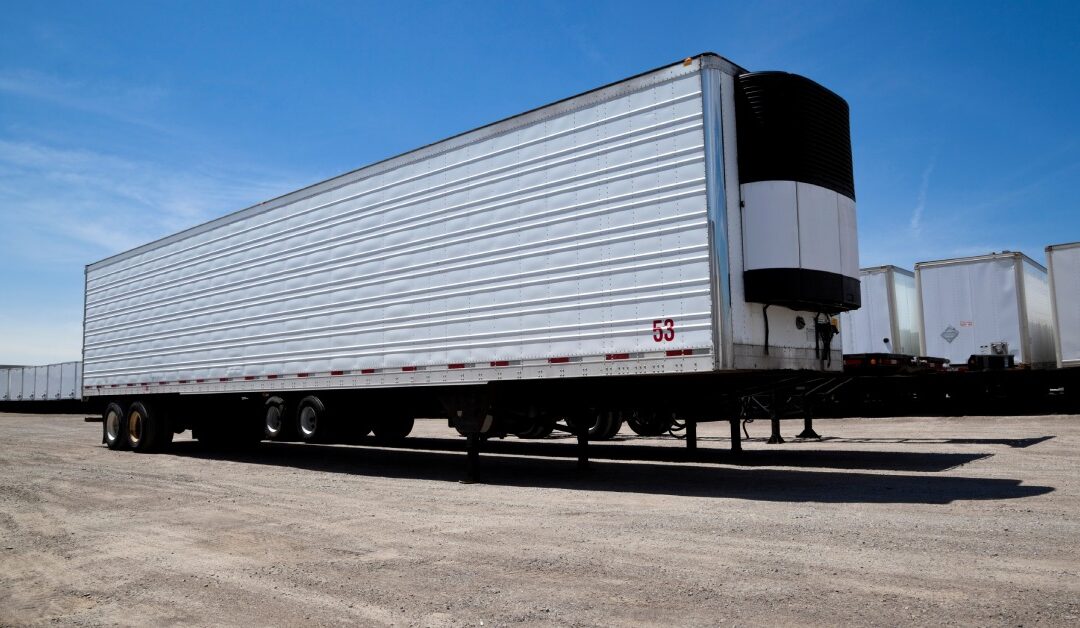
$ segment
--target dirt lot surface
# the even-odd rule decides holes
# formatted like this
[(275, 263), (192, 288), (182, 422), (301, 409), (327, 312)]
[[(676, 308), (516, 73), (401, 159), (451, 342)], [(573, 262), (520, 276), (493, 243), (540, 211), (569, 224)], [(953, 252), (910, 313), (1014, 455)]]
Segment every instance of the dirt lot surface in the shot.
[(728, 454), (723, 423), (701, 426), (701, 460), (684, 463), (680, 441), (622, 435), (616, 443), (593, 446), (593, 474), (577, 478), (570, 439), (494, 442), (483, 460), (485, 484), (463, 485), (463, 442), (438, 421), (420, 422), (404, 449), (268, 443), (250, 452), (213, 453), (182, 436), (167, 455), (107, 451), (100, 443), (100, 427), (77, 416), (0, 415), (0, 624), (241, 625), (705, 625), (850, 624), (1076, 625), (1080, 620), (1080, 416), (818, 421), (823, 441), (765, 445), (766, 425), (755, 423), (742, 456)]

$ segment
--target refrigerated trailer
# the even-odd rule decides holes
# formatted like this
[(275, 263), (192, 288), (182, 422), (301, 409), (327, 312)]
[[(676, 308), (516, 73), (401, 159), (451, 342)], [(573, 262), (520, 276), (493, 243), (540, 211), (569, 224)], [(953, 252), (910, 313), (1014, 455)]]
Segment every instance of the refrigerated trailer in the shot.
[(914, 272), (891, 265), (860, 269), (861, 307), (841, 314), (840, 321), (842, 348), (844, 355), (861, 354), (899, 354), (913, 356), (919, 355), (920, 345)]
[(1046, 251), (1053, 321), (1055, 356), (1058, 368), (1080, 366), (1080, 241), (1071, 243), (1047, 246)]
[(973, 355), (1006, 355), (1014, 357), (1016, 365), (1041, 368), (1054, 366), (1053, 330), (1048, 279), (1045, 267), (1020, 252), (1004, 252), (970, 257), (917, 263), (915, 269), (919, 306), (922, 354), (949, 359), (954, 364), (966, 364)]
[(199, 438), (235, 437), (235, 425), (257, 415), (258, 437), (317, 440), (348, 423), (392, 437), (407, 433), (413, 417), (441, 415), (466, 434), (527, 431), (557, 416), (582, 424), (597, 416), (680, 416), (726, 420), (715, 400), (728, 375), (837, 371), (841, 366), (835, 316), (860, 304), (854, 191), (847, 105), (839, 96), (806, 78), (782, 72), (751, 73), (715, 54), (702, 54), (443, 140), (271, 200), (86, 266), (83, 395), (107, 402), (105, 436), (110, 447), (156, 448), (178, 430), (193, 428)]

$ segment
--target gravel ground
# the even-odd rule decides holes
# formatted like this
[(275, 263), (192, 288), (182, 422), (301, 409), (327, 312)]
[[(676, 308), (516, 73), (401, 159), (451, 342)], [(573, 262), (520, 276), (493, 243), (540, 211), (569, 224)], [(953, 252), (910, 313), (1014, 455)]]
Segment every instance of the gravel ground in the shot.
[(818, 421), (825, 440), (766, 446), (767, 425), (754, 424), (743, 455), (729, 454), (725, 424), (702, 425), (698, 460), (686, 461), (679, 441), (622, 434), (617, 442), (593, 446), (593, 471), (586, 479), (576, 476), (571, 439), (492, 442), (483, 460), (484, 484), (464, 485), (462, 442), (439, 421), (421, 421), (403, 449), (277, 444), (227, 454), (204, 451), (183, 435), (167, 455), (110, 452), (100, 445), (100, 425), (84, 423), (81, 416), (0, 415), (0, 624), (145, 625), (500, 625), (520, 623), (563, 625), (825, 625), (848, 624), (1077, 625), (1080, 615), (1080, 416)]

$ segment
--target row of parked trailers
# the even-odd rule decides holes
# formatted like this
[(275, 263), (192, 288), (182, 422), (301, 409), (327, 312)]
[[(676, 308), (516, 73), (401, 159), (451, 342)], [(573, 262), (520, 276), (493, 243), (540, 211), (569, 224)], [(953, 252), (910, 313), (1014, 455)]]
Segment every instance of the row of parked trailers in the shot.
[(0, 368), (0, 401), (16, 402), (21, 401), (52, 401), (75, 400), (82, 398), (82, 363), (74, 361), (42, 366), (35, 366)]
[(1080, 242), (1046, 247), (1047, 267), (1020, 252), (1004, 252), (970, 257), (917, 263), (913, 272), (890, 265), (860, 270), (862, 308), (841, 314), (841, 337), (844, 356), (861, 356), (885, 354), (942, 358), (957, 366), (975, 365), (972, 356), (1002, 356), (1001, 365), (1035, 368), (1080, 366)]

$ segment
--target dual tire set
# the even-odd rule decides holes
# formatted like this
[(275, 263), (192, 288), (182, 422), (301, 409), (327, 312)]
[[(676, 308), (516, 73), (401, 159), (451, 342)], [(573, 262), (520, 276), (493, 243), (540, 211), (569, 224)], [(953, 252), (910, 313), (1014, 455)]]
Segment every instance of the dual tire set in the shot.
[(280, 397), (271, 397), (265, 401), (264, 413), (263, 437), (270, 441), (324, 443), (356, 440), (372, 434), (379, 442), (390, 442), (402, 439), (410, 434), (414, 425), (413, 417), (401, 416), (371, 420), (356, 419), (331, 412), (324, 401), (315, 396), (306, 396), (299, 400), (293, 409), (286, 400)]
[(153, 405), (139, 401), (135, 401), (125, 408), (116, 402), (108, 404), (103, 415), (103, 440), (109, 449), (118, 450), (129, 449), (143, 454), (162, 450), (172, 442), (174, 432), (172, 422), (168, 415)]

